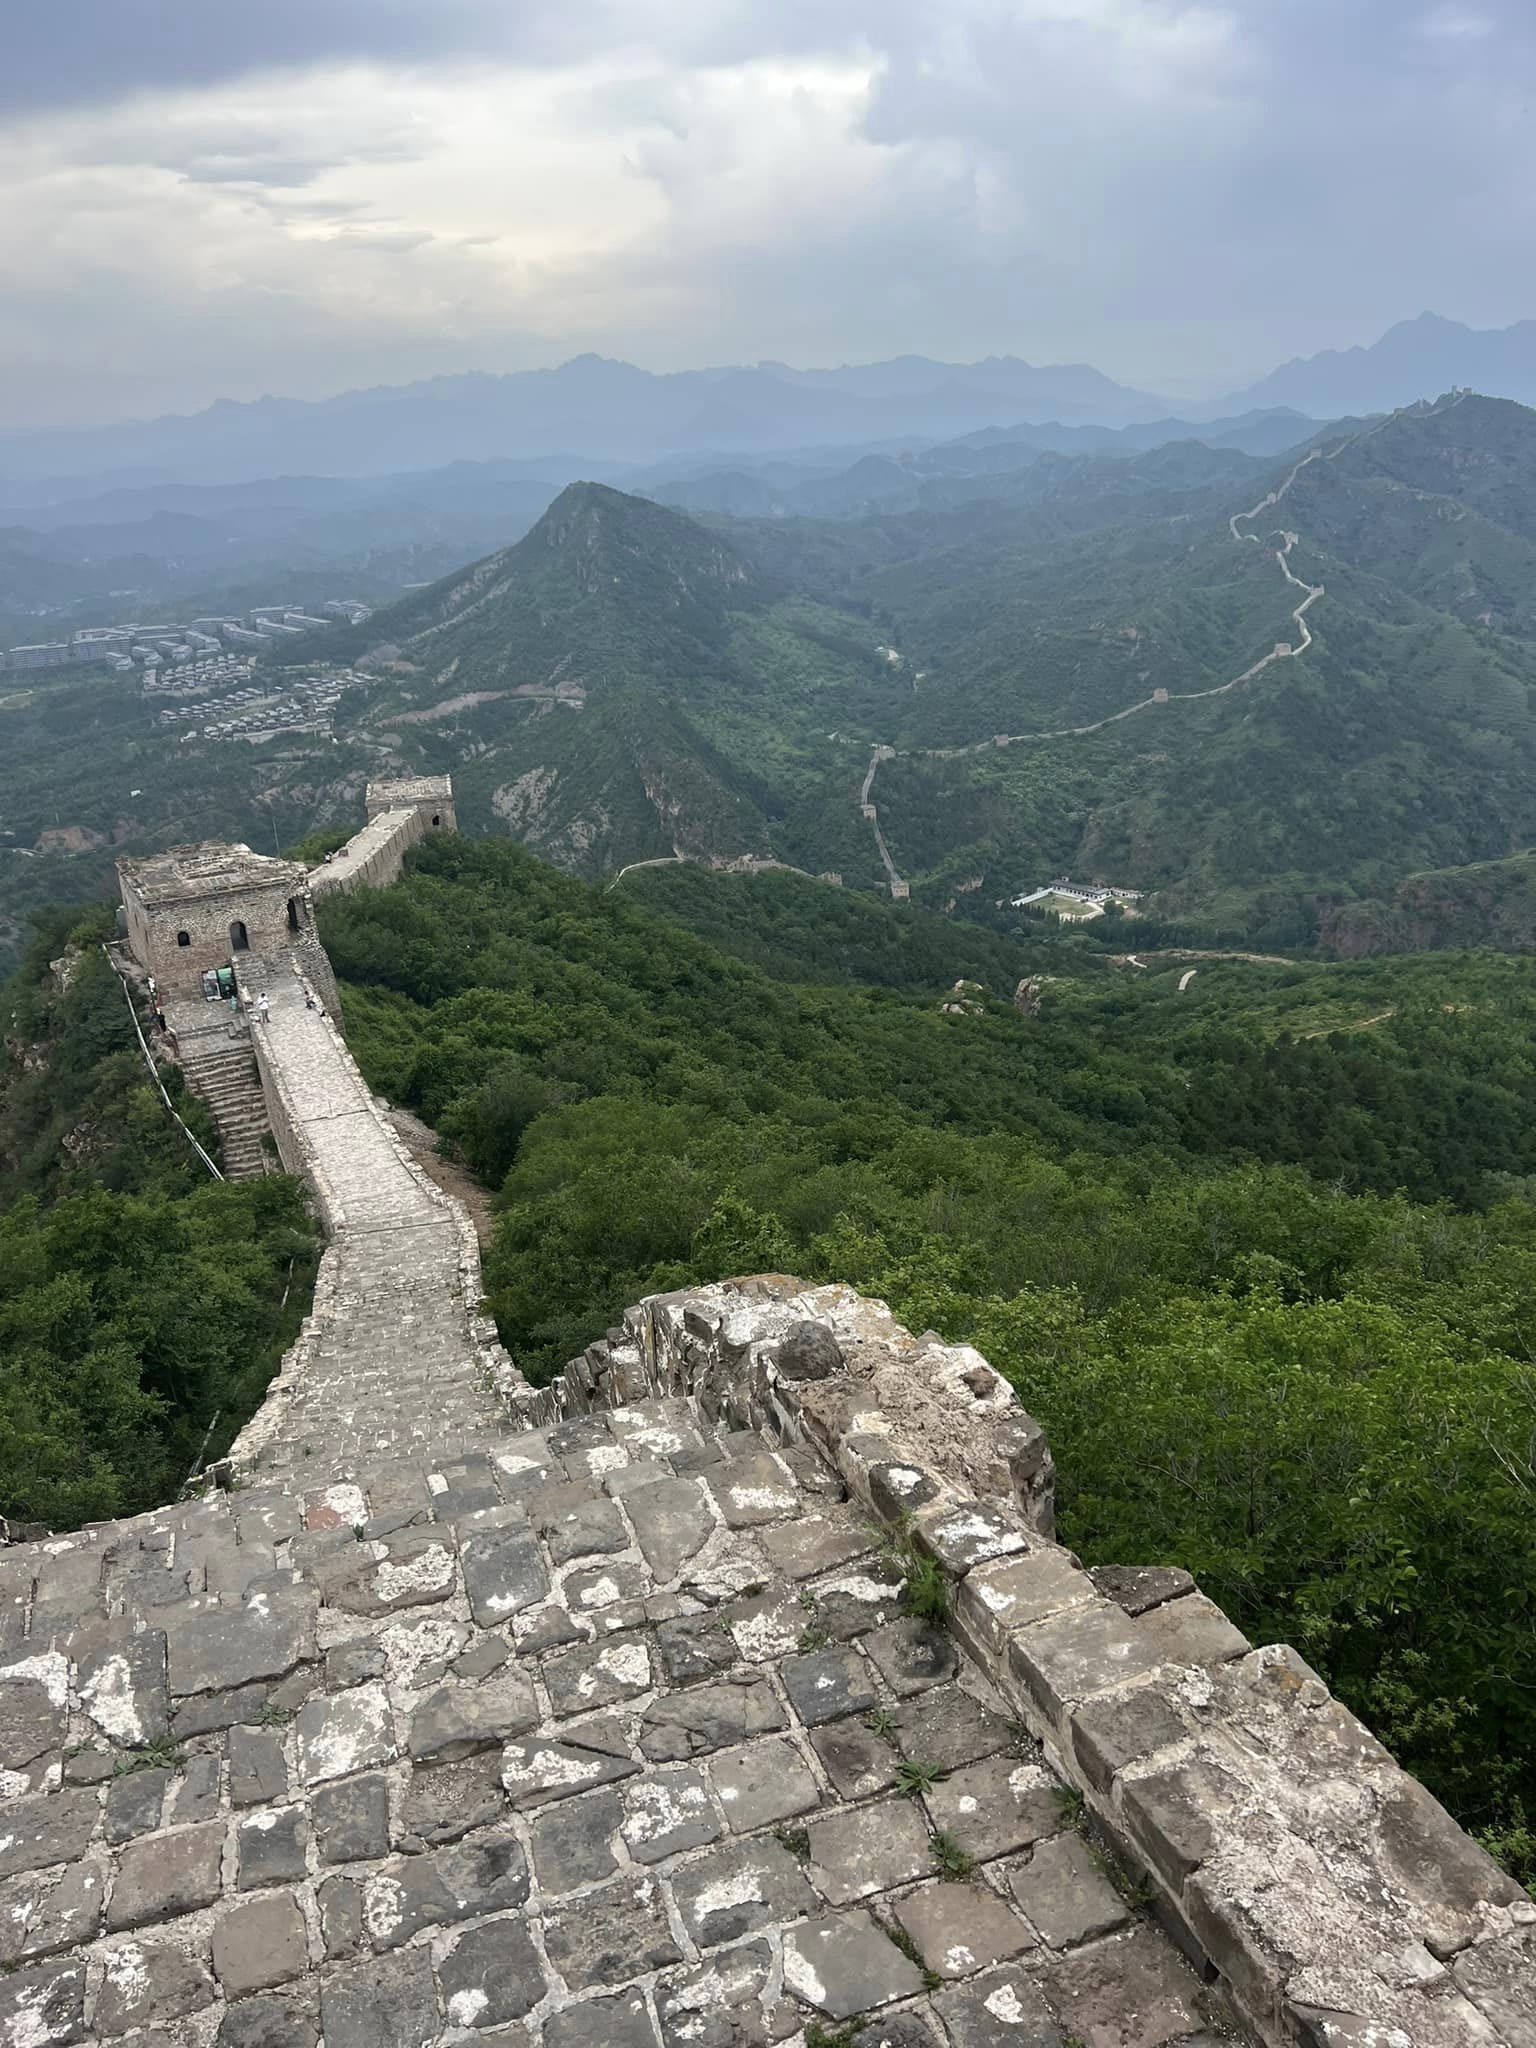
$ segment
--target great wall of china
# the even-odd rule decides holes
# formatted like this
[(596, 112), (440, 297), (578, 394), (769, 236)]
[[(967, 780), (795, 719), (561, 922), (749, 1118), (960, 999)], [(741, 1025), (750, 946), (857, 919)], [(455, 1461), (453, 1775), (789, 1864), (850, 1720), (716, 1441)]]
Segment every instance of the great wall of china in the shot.
[[(284, 1164), (307, 1178), (329, 1239), (309, 1320), (257, 1413), (198, 1496), (130, 1520), (0, 1549), (0, 2048), (411, 2048), (476, 2039), (528, 2048), (1211, 2048), (1231, 2040), (1321, 2048), (1531, 2048), (1536, 2041), (1536, 1907), (1286, 1647), (1257, 1648), (1176, 1568), (1083, 1567), (1054, 1537), (1054, 1467), (1041, 1431), (979, 1353), (905, 1331), (877, 1301), (771, 1274), (642, 1301), (543, 1390), (527, 1386), (481, 1313), (474, 1228), (405, 1153), (346, 1050), (311, 909), (323, 879), (222, 848), (157, 872), (125, 871), (129, 939), (172, 1002), (200, 1003), (198, 948), (232, 957), (247, 999), (271, 1007), (252, 1032), (270, 1133)], [(370, 841), (373, 880), (449, 811), (436, 788)]]

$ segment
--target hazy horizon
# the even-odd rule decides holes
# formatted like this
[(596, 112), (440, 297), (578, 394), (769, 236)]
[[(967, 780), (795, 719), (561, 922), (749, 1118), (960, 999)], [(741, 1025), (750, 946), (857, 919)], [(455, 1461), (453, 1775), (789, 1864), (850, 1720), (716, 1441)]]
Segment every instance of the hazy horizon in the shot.
[(1313, 0), (1270, 11), (1190, 0), (962, 0), (940, 13), (906, 0), (681, 0), (661, 11), (627, 0), (497, 6), (494, 0), (274, 0), (261, 10), (173, 9), (162, 0), (63, 0), (12, 25), (0, 104), (0, 424), (49, 426), (194, 412), (221, 398), (308, 397), (465, 371), (515, 372), (591, 351), (659, 371), (771, 360), (815, 368), (909, 354), (1091, 364), (1120, 383), (1179, 399), (1221, 396), (1295, 356), (1366, 343), (1425, 308), (1482, 329), (1530, 316), (1530, 86), (1536, 74), (1536, 19), (1512, 0), (1362, 0), (1348, 11)]

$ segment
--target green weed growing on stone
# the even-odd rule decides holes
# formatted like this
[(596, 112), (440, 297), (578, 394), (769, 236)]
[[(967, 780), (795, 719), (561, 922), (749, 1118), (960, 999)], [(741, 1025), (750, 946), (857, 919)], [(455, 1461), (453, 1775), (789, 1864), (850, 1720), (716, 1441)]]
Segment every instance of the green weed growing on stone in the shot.
[(1084, 1817), (1084, 1797), (1077, 1788), (1064, 1784), (1053, 1787), (1052, 1796), (1062, 1826), (1076, 1828)]
[(971, 1876), (975, 1868), (975, 1859), (947, 1830), (939, 1830), (930, 1837), (930, 1845), (935, 1865), (942, 1877), (949, 1881), (963, 1881)]
[(909, 1759), (899, 1765), (896, 1772), (896, 1784), (899, 1791), (907, 1797), (917, 1797), (948, 1776), (947, 1768), (926, 1759)]
[(910, 1518), (905, 1517), (895, 1523), (877, 1527), (875, 1531), (883, 1558), (902, 1574), (901, 1603), (907, 1613), (936, 1627), (947, 1627), (949, 1616), (949, 1582), (938, 1561), (920, 1548)]
[(113, 1775), (116, 1779), (151, 1769), (183, 1769), (186, 1761), (184, 1749), (168, 1738), (145, 1744), (120, 1756), (114, 1764)]
[(929, 1968), (911, 1935), (900, 1925), (885, 1927), (884, 1931), (892, 1944), (920, 1970), (925, 1990), (932, 1991), (941, 1987), (943, 1981), (938, 1973)]
[(269, 1727), (285, 1727), (292, 1719), (291, 1712), (268, 1700), (261, 1708), (255, 1718), (258, 1725)]
[(871, 1733), (888, 1742), (893, 1742), (896, 1736), (897, 1726), (894, 1716), (890, 1710), (884, 1707), (877, 1707), (866, 1716), (865, 1724)]
[(836, 2027), (829, 2027), (818, 2020), (811, 2020), (805, 2031), (806, 2048), (856, 2048), (859, 2038), (867, 2023), (862, 2017), (855, 2017)]
[(802, 1862), (808, 1861), (810, 1853), (810, 1839), (808, 1830), (804, 1826), (793, 1828), (782, 1828), (775, 1831), (775, 1838), (786, 1851)]

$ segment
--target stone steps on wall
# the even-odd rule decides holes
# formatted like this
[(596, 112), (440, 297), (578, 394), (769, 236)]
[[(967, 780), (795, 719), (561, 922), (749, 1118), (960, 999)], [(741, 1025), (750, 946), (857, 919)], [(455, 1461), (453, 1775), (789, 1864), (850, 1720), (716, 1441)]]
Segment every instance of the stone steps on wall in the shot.
[(248, 1043), (226, 1041), (206, 1049), (195, 1044), (183, 1048), (182, 1068), (189, 1086), (209, 1108), (218, 1131), (221, 1162), (227, 1178), (239, 1180), (259, 1177), (276, 1168), (269, 1146), (270, 1126), (254, 1057)]

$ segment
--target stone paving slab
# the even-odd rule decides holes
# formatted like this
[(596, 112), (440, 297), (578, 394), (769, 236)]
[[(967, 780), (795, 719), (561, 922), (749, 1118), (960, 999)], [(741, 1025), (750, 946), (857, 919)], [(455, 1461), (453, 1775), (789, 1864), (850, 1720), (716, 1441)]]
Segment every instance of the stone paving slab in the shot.
[(855, 2048), (1066, 2048), (1069, 2041), (1143, 2048), (1204, 2041), (1213, 2014), (1202, 1983), (1111, 1883), (1066, 1794), (951, 1637), (905, 1618), (890, 1583), (863, 1600), (846, 1592), (876, 1540), (840, 1485), (744, 1431), (705, 1441), (683, 1403), (663, 1396), (547, 1433), (485, 1431), (474, 1446), (362, 1457), (322, 1482), (262, 1464), (251, 1486), (3, 1555), (15, 1632), (0, 1655), (0, 1723), (20, 1761), (0, 1782), (0, 2048), (95, 2042), (133, 2048), (419, 2048), (476, 2038), (539, 2048), (753, 2048), (867, 2017)]

